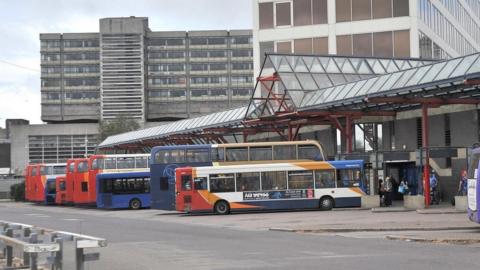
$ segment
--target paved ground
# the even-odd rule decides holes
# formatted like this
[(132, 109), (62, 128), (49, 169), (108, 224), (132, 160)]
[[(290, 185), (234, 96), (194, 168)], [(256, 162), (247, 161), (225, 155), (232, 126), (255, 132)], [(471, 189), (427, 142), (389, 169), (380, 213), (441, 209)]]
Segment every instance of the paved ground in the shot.
[[(186, 216), (153, 210), (133, 211), (108, 211), (62, 207), (50, 207), (13, 203), (0, 203), (0, 219), (13, 221), (107, 238), (110, 246), (101, 250), (101, 261), (90, 265), (88, 269), (285, 269), (385, 269), (479, 269), (480, 262), (477, 258), (480, 250), (478, 245), (456, 245), (384, 240), (386, 236), (394, 234), (415, 236), (438, 235), (442, 236), (463, 234), (480, 235), (480, 231), (459, 229), (473, 226), (466, 219), (465, 214), (419, 214), (415, 212), (399, 212), (373, 213), (367, 210), (333, 211), (326, 212), (314, 211), (242, 214), (226, 216), (205, 215), (199, 216)], [(294, 229), (328, 227), (332, 228), (343, 227), (360, 228), (364, 226), (400, 226), (418, 225), (433, 226), (440, 223), (455, 226), (459, 230), (445, 231), (408, 231), (399, 233), (398, 231), (362, 232), (294, 233), (269, 231), (273, 226)]]

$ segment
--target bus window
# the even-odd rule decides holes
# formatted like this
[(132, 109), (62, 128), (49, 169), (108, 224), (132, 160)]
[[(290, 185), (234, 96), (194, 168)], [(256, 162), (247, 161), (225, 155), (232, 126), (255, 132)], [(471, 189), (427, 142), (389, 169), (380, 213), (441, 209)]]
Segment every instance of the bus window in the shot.
[(102, 185), (100, 185), (100, 192), (103, 193), (112, 193), (112, 180), (110, 179), (103, 179), (102, 181)]
[(339, 171), (338, 169), (337, 182), (337, 187), (358, 187), (360, 186), (361, 176), (360, 178), (361, 173), (359, 169), (340, 169)]
[(211, 174), (210, 177), (210, 192), (235, 192), (235, 187), (234, 174)]
[(223, 162), (225, 158), (224, 157), (224, 152), (225, 152), (223, 147), (219, 147), (217, 148), (212, 148), (211, 152), (211, 156), (212, 162)]
[(287, 188), (287, 181), (286, 172), (284, 171), (280, 171), (276, 172), (262, 172), (262, 190), (283, 190)]
[(56, 188), (55, 183), (54, 181), (51, 181), (47, 182), (47, 193), (52, 194), (56, 192)]
[(259, 191), (260, 189), (260, 174), (258, 173), (237, 173), (236, 176), (236, 183), (237, 191)]
[(92, 169), (95, 170), (100, 169), (104, 169), (104, 159), (102, 158), (95, 158), (92, 162)]
[(315, 188), (319, 189), (320, 188), (335, 188), (335, 171), (333, 170), (315, 170)]
[(310, 160), (315, 159), (321, 159), (320, 150), (314, 145), (299, 145), (298, 148), (298, 159), (306, 159)]
[(37, 174), (37, 167), (33, 167), (31, 172), (31, 176), (36, 176)]
[(241, 148), (226, 148), (225, 155), (226, 153), (226, 161), (247, 161), (248, 159), (248, 149), (247, 147), (243, 147)]
[(207, 188), (207, 178), (205, 177), (199, 177), (194, 179), (194, 186), (195, 190), (206, 190)]
[(150, 178), (143, 178), (144, 189), (144, 193), (150, 193)]
[(131, 169), (135, 167), (135, 158), (133, 157), (118, 157), (117, 160), (117, 169)]
[(74, 163), (73, 162), (69, 164), (68, 171), (70, 172), (74, 172)]
[(136, 157), (135, 160), (135, 168), (148, 168), (148, 157)]
[(254, 161), (265, 160), (272, 160), (272, 147), (250, 147), (250, 160)]
[(40, 175), (49, 175), (49, 167), (45, 166), (41, 166), (40, 169)]
[(313, 172), (311, 171), (292, 171), (288, 172), (288, 188), (291, 189), (306, 189), (313, 188)]
[(294, 145), (279, 145), (273, 147), (274, 156), (274, 160), (296, 160), (296, 146)]
[(65, 181), (60, 181), (59, 186), (59, 190), (61, 191), (65, 191), (66, 189), (66, 185)]
[(52, 174), (54, 175), (65, 174), (65, 170), (66, 166), (61, 165), (59, 166), (53, 166), (53, 172)]
[(185, 175), (181, 176), (181, 187), (182, 191), (188, 191), (192, 190), (192, 179), (191, 175)]
[(88, 182), (81, 182), (81, 191), (84, 192), (88, 192)]
[(104, 163), (105, 169), (116, 169), (116, 159), (114, 158), (105, 158), (105, 165)]
[(88, 171), (88, 161), (82, 161), (78, 163), (77, 170), (79, 173), (83, 173)]
[(191, 162), (202, 162), (202, 163), (210, 161), (209, 160), (209, 154), (208, 149), (187, 149), (186, 152), (186, 161), (190, 163)]
[(185, 151), (181, 149), (175, 149), (171, 150), (162, 150), (158, 151), (155, 155), (155, 162), (158, 163), (162, 164), (177, 163), (184, 163), (185, 161)]

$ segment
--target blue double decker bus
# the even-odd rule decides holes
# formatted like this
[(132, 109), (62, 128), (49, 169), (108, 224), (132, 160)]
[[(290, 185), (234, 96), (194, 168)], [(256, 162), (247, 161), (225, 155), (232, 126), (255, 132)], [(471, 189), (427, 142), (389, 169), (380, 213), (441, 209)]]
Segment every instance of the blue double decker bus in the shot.
[(97, 192), (96, 200), (97, 208), (116, 209), (128, 208), (133, 209), (147, 208), (150, 207), (150, 172), (135, 172), (113, 173), (101, 173), (96, 176), (97, 182)]
[(235, 143), (225, 144), (186, 145), (168, 146), (162, 146), (154, 147), (151, 152), (151, 164), (150, 168), (151, 176), (151, 207), (156, 209), (169, 210), (176, 210), (175, 201), (176, 194), (175, 185), (175, 169), (183, 167), (195, 167), (250, 164), (283, 162), (290, 161), (307, 160), (324, 161), (324, 153), (321, 145), (317, 141), (309, 140), (305, 141), (267, 142)]

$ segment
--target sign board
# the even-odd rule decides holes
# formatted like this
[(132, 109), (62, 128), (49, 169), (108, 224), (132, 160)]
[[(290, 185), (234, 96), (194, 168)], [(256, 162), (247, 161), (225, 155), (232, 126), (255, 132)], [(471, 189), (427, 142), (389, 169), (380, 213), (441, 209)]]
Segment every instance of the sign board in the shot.
[(314, 189), (300, 189), (296, 190), (294, 189), (292, 190), (282, 190), (274, 191), (252, 192), (243, 192), (243, 200), (246, 201), (264, 200), (287, 199), (295, 199), (314, 198)]

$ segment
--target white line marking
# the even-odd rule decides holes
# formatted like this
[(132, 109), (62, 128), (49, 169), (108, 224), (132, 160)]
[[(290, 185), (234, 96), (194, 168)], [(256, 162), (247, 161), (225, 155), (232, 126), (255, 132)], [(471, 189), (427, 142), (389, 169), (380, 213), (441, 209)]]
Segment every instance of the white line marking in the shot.
[(69, 221), (81, 221), (81, 219), (71, 218), (69, 219), (64, 219), (62, 220)]

